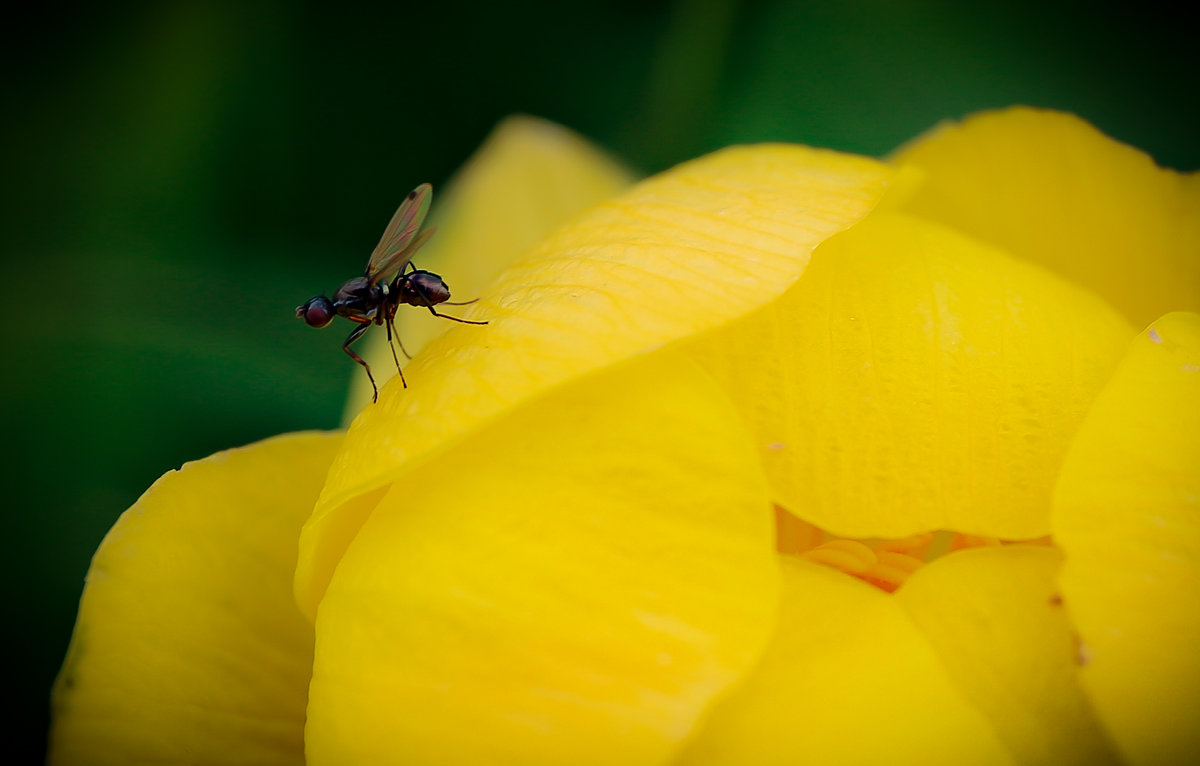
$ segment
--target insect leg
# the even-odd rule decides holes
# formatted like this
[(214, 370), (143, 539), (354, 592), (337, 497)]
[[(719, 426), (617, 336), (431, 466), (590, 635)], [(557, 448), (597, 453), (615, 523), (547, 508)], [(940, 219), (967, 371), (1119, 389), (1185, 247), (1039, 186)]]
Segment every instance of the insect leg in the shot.
[(399, 344), (401, 351), (408, 359), (413, 358), (408, 353), (394, 328), (394, 315), (389, 314), (385, 316), (385, 323), (389, 345), (392, 351), (393, 357), (398, 371), (400, 371), (400, 365), (396, 355), (394, 346), (392, 346), (393, 338)]
[(378, 389), (370, 369), (369, 364), (358, 355), (354, 350), (350, 348), (350, 344), (358, 340), (366, 331), (371, 326), (370, 323), (362, 323), (351, 332), (342, 345), (342, 350), (365, 369), (373, 388), (373, 402), (377, 401)]
[[(428, 302), (428, 300), (424, 300), (425, 307), (435, 316), (448, 319), (462, 323), (476, 325), (487, 325), (488, 321), (479, 321), (467, 320), (440, 313), (436, 311), (432, 303)], [(467, 303), (471, 303), (475, 300), (466, 302)], [(462, 304), (450, 304), (453, 305), (464, 305)]]
[(432, 305), (426, 303), (426, 308), (435, 316), (448, 319), (462, 323), (476, 325), (487, 325), (489, 321), (479, 321), (467, 320), (437, 312)]

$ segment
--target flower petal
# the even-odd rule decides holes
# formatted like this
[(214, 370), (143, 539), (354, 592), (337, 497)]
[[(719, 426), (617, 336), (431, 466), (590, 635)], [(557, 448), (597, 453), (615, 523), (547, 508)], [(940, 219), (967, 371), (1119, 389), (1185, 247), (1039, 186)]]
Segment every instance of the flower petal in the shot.
[(1200, 552), (1200, 315), (1181, 313), (1162, 318), (1139, 336), (1080, 428), (1067, 457), (1055, 496), (1054, 535), (1066, 555), (1061, 581), (1065, 604), (1082, 641), (1082, 681), (1125, 756), (1134, 764), (1183, 763), (1200, 751)]
[(490, 285), (467, 316), (491, 322), (485, 327), (454, 325), (428, 345), (407, 370), (409, 390), (392, 386), (353, 423), (315, 512), (303, 533), (297, 576), (297, 600), (311, 614), (357, 521), (338, 517), (348, 501), (387, 485), (402, 471), (520, 403), (570, 379), (724, 323), (773, 299), (801, 274), (815, 245), (865, 216), (885, 190), (889, 170), (870, 159), (799, 147), (779, 145), (728, 149), (681, 166), (638, 185), (622, 197), (593, 208), (549, 238)]
[(303, 731), (313, 643), (312, 629), (296, 608), (290, 589), (300, 527), (310, 510), (341, 435), (306, 433), (279, 437), (188, 464), (163, 476), (119, 519), (94, 556), (67, 659), (55, 687), (51, 764), (164, 763), (217, 764), (303, 764)]
[(820, 247), (800, 282), (766, 309), (699, 339), (689, 347), (721, 379), (753, 426), (778, 503), (799, 517), (839, 536), (899, 538), (941, 528), (1009, 539), (1035, 538), (1048, 533), (1051, 491), (1068, 441), (1134, 332), (1116, 312), (1094, 296), (1036, 266), (1017, 260), (939, 225), (904, 215), (881, 211)]
[(710, 379), (684, 359), (662, 352), (555, 390), (397, 480), (347, 551), (318, 610), (316, 651), (307, 736), (310, 763), (656, 764), (669, 759), (708, 702), (755, 662), (773, 626), (777, 589), (772, 513), (761, 469), (740, 420)]
[(928, 644), (892, 596), (840, 572), (802, 560), (783, 560), (780, 623), (763, 659), (748, 680), (717, 705), (679, 762), (683, 764), (753, 764), (760, 766), (805, 763), (855, 766), (874, 763), (904, 764), (1007, 763), (1012, 762), (983, 717), (957, 694)]
[(1078, 682), (1074, 637), (1057, 593), (1057, 578), (1062, 556), (1053, 548), (1022, 545), (965, 550), (943, 557), (915, 572), (895, 594), (937, 653), (958, 691), (988, 717), (995, 731), (1020, 763), (1088, 766), (1120, 763)]
[(1052, 111), (1018, 108), (976, 115), (959, 124), (943, 125), (899, 151), (894, 159), (899, 164), (913, 164), (925, 172), (926, 181), (905, 204), (912, 213), (938, 221), (1045, 266), (1099, 293), (1140, 328), (1165, 311), (1200, 308), (1200, 174), (1184, 175), (1157, 167), (1145, 153), (1109, 138), (1076, 116)]
[[(438, 191), (430, 222), (439, 232), (416, 256), (421, 268), (443, 275), (453, 289), (455, 302), (474, 298), (496, 275), (573, 215), (591, 205), (613, 197), (632, 182), (631, 174), (578, 135), (556, 124), (529, 116), (505, 118), (443, 191)], [(424, 311), (404, 309), (397, 313), (396, 330), (408, 353), (417, 354), (429, 340), (451, 324)], [(384, 332), (376, 331), (369, 335), (360, 351), (371, 366), (380, 387), (395, 375), (395, 367)], [(371, 401), (372, 389), (366, 375), (355, 375), (346, 411), (348, 421)]]

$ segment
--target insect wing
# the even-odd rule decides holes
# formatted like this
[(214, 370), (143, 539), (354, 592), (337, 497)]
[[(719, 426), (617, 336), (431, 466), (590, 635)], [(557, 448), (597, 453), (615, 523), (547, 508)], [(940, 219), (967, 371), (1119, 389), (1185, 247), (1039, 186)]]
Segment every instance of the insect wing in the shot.
[(366, 275), (371, 284), (376, 284), (387, 279), (404, 266), (418, 247), (428, 238), (428, 234), (416, 237), (431, 205), (432, 186), (426, 182), (409, 193), (396, 211), (367, 264)]
[(411, 260), (413, 256), (436, 231), (436, 227), (428, 227), (420, 232), (420, 234), (407, 245), (402, 252), (397, 255), (395, 264), (401, 268)]

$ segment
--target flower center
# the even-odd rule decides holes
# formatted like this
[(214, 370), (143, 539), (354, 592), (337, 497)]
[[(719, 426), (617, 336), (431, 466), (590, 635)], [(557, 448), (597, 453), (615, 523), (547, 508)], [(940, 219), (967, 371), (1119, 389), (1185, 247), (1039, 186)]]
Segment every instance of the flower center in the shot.
[[(776, 506), (777, 549), (781, 554), (798, 556), (839, 570), (890, 593), (900, 587), (911, 574), (927, 563), (946, 553), (966, 548), (1005, 545), (1008, 541), (947, 531), (931, 532), (900, 539), (853, 539), (836, 537)], [(1048, 537), (1037, 540), (1018, 541), (1025, 543), (1051, 544)]]

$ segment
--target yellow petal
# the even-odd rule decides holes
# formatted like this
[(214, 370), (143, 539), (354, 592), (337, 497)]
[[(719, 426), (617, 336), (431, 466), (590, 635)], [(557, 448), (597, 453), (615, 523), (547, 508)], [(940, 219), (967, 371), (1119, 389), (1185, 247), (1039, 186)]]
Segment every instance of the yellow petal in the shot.
[(731, 148), (689, 163), (640, 184), (621, 197), (593, 208), (547, 239), (526, 258), (503, 273), (464, 314), (491, 322), (485, 327), (455, 325), (430, 343), (407, 370), (409, 390), (393, 385), (353, 423), (312, 519), (303, 531), (297, 577), (297, 599), (311, 615), (345, 543), (353, 534), (357, 520), (342, 518), (339, 509), (354, 498), (389, 484), (403, 470), (518, 404), (572, 378), (719, 325), (773, 299), (800, 275), (814, 246), (867, 214), (884, 190), (889, 170), (873, 160), (792, 145)]
[(680, 762), (689, 766), (808, 764), (859, 766), (863, 764), (996, 764), (1012, 762), (986, 722), (954, 689), (934, 653), (895, 599), (882, 591), (829, 568), (801, 560), (784, 560), (779, 625), (762, 661), (746, 682), (715, 707)]
[(311, 670), (313, 633), (292, 600), (291, 581), (299, 530), (318, 494), (321, 479), (340, 440), (339, 435), (308, 433), (279, 437), (192, 463), (163, 476), (116, 522), (93, 558), (68, 655), (55, 687), (51, 764), (187, 763), (192, 764), (302, 764), (306, 694)]
[(1067, 556), (1061, 579), (1065, 604), (1082, 641), (1083, 682), (1117, 743), (1133, 764), (1183, 763), (1200, 751), (1200, 554), (1200, 314), (1179, 313), (1163, 317), (1135, 340), (1109, 385), (1102, 391), (1071, 446), (1055, 496), (1054, 535)]
[(895, 595), (932, 645), (959, 692), (987, 716), (998, 735), (1021, 764), (1098, 766), (1119, 761), (1078, 682), (1074, 636), (1057, 591), (1057, 577), (1061, 561), (1060, 552), (1050, 547), (1010, 546), (965, 550), (941, 558), (914, 573)]
[(803, 278), (776, 303), (689, 346), (720, 378), (752, 424), (778, 502), (794, 514), (839, 536), (899, 538), (941, 528), (1009, 539), (1035, 538), (1048, 533), (1051, 491), (1068, 441), (1134, 332), (1116, 312), (1090, 294), (1045, 271), (930, 222), (882, 211), (819, 248)]
[(684, 359), (664, 352), (560, 388), (399, 478), (350, 545), (320, 605), (307, 738), (310, 764), (624, 764), (659, 763), (669, 758), (708, 702), (755, 663), (773, 625), (777, 590), (772, 511), (761, 470), (740, 420), (711, 380)]
[[(429, 222), (439, 230), (434, 238), (416, 254), (416, 265), (445, 277), (453, 292), (452, 301), (470, 300), (501, 271), (571, 216), (591, 205), (614, 196), (634, 180), (627, 171), (575, 133), (548, 121), (520, 116), (502, 121), (474, 155), (443, 190), (437, 190)], [(402, 307), (395, 320), (399, 337), (409, 354), (415, 354), (450, 324), (421, 309)], [(370, 365), (380, 387), (395, 375), (395, 366), (382, 329), (370, 332), (359, 350)], [(366, 375), (355, 374), (346, 411), (347, 422), (371, 401), (372, 390)], [(454, 314), (456, 309), (446, 308), (445, 313)]]
[(1200, 308), (1200, 174), (1185, 175), (1156, 167), (1147, 154), (1109, 138), (1085, 122), (1069, 114), (1024, 108), (979, 114), (959, 124), (943, 125), (896, 153), (895, 162), (916, 165), (926, 173), (926, 181), (905, 205), (915, 214), (947, 224), (977, 238), (1044, 265), (1100, 294), (1140, 328), (1166, 311)]

